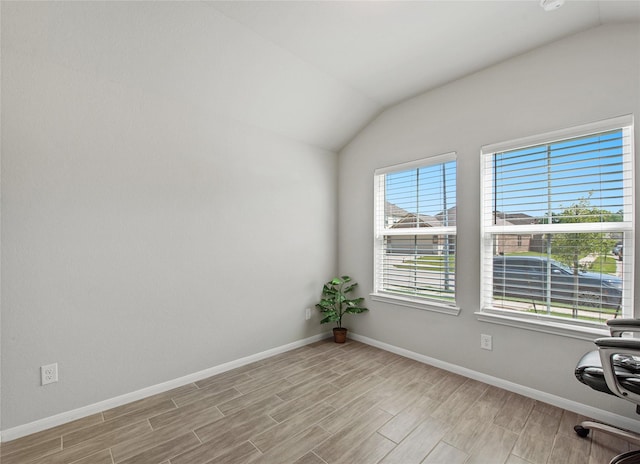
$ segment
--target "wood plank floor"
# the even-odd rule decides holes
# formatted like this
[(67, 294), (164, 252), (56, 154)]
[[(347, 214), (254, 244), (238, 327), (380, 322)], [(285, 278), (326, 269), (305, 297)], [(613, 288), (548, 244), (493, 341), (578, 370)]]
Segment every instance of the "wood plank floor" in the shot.
[(322, 341), (148, 398), (0, 445), (1, 464), (205, 464), (222, 463), (315, 464), (366, 463), (479, 464), (605, 464), (616, 454), (630, 449), (629, 443), (596, 431), (584, 440), (576, 436), (572, 426), (584, 419), (570, 412), (470, 379), (353, 341), (338, 346), (331, 341)]

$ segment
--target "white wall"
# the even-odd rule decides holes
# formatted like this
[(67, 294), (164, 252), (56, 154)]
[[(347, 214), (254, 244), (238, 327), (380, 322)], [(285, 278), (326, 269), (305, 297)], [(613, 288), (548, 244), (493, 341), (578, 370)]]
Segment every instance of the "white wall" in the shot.
[[(3, 4), (2, 19), (2, 387), (2, 429), (5, 430), (141, 389), (323, 332), (317, 316), (305, 322), (304, 309), (316, 302), (323, 283), (336, 272), (337, 154), (314, 146), (317, 135), (253, 118), (251, 102), (238, 97), (238, 106), (230, 106), (235, 94), (254, 94), (258, 104), (281, 112), (301, 104), (294, 97), (312, 83), (303, 79), (288, 97), (268, 82), (262, 96), (250, 84), (277, 79), (242, 68), (254, 54), (283, 72), (300, 78), (305, 66), (258, 44), (214, 14), (211, 38), (203, 18), (214, 13), (200, 4), (133, 4), (81, 3)], [(247, 82), (230, 82), (193, 57), (210, 38), (211, 66), (236, 65), (236, 77), (245, 77)], [(245, 42), (250, 56), (216, 54), (214, 39)], [(57, 361), (61, 381), (41, 388), (39, 366)], [(315, 82), (319, 99), (336, 92), (334, 82)], [(286, 123), (304, 119), (293, 114)]]
[[(473, 313), (479, 310), (480, 230), (480, 146), (632, 113), (636, 115), (636, 156), (640, 142), (640, 36), (640, 26), (636, 24), (596, 28), (507, 61), (388, 109), (372, 123), (339, 154), (339, 269), (360, 281), (362, 292), (371, 293), (373, 281), (373, 170), (377, 168), (452, 151), (458, 152), (458, 186), (457, 293), (461, 313), (458, 317), (367, 300), (370, 312), (351, 321), (352, 328), (359, 334), (395, 346), (553, 395), (633, 417), (633, 407), (630, 403), (592, 391), (578, 382), (573, 375), (576, 362), (592, 346), (591, 342), (480, 322)], [(479, 350), (480, 333), (493, 335), (493, 351)], [(636, 289), (636, 303), (640, 294)]]

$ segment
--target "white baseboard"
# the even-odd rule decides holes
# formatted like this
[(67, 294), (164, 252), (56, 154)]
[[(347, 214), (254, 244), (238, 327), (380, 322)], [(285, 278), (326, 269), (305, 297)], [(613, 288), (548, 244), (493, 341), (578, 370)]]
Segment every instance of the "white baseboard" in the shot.
[(116, 397), (32, 422), (5, 430), (0, 431), (0, 442), (5, 442), (19, 438), (107, 410), (119, 406), (151, 396), (231, 370), (272, 356), (292, 350), (329, 337), (330, 333), (322, 333), (314, 336), (264, 351), (191, 374)]
[(354, 340), (427, 364), (489, 384), (545, 403), (618, 427), (635, 432), (640, 433), (640, 421), (613, 413), (541, 391), (456, 365), (452, 364), (382, 342), (354, 333), (350, 333), (349, 337)]
[[(83, 407), (8, 429), (0, 432), (0, 442), (5, 442), (38, 432), (107, 410), (219, 374), (244, 365), (295, 349), (331, 336), (331, 333), (322, 333), (314, 336), (216, 366), (182, 377)], [(429, 365), (431, 365), (458, 374), (537, 400), (622, 428), (640, 433), (640, 422), (636, 420), (550, 394), (466, 368), (452, 364), (350, 332), (349, 338)]]

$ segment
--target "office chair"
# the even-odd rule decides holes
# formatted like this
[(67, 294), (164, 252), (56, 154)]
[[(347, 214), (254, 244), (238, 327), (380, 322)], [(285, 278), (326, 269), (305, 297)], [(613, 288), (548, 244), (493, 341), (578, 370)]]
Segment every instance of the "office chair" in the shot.
[[(640, 338), (622, 338), (623, 333), (640, 333), (640, 319), (615, 319), (607, 321), (612, 336), (595, 340), (598, 349), (585, 354), (578, 363), (574, 373), (579, 381), (596, 390), (628, 400), (636, 405), (636, 412), (640, 415)], [(591, 429), (596, 429), (622, 438), (640, 445), (640, 434), (592, 421), (585, 421), (573, 428), (580, 437), (586, 437)], [(640, 464), (640, 450), (635, 450), (618, 455), (611, 460), (609, 464)]]

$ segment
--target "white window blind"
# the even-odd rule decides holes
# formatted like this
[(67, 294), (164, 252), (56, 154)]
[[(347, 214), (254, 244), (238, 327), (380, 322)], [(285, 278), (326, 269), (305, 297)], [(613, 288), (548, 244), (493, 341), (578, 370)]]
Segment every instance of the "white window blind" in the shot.
[(631, 117), (625, 117), (525, 140), (483, 149), (483, 167), (482, 226), (483, 232), (482, 273), (483, 311), (502, 310), (527, 317), (562, 320), (580, 324), (601, 324), (609, 318), (632, 315), (633, 233), (634, 226), (633, 183), (633, 133)]
[(377, 170), (375, 174), (375, 289), (376, 293), (451, 305), (455, 305), (456, 198), (456, 167), (455, 152), (398, 166)]

